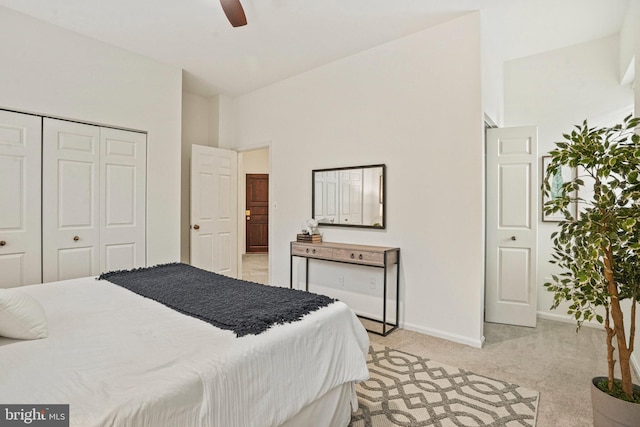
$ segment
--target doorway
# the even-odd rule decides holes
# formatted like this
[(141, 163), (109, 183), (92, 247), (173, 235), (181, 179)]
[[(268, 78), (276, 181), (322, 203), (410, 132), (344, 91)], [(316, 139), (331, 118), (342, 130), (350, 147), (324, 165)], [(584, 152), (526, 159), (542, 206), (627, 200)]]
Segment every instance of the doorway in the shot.
[(270, 264), (269, 255), (269, 234), (270, 188), (271, 184), (269, 179), (270, 167), (270, 154), (269, 145), (265, 146), (239, 150), (238, 163), (238, 247), (240, 251), (239, 261), (241, 265), (239, 271), (241, 279), (262, 283), (269, 283), (270, 274), (269, 269)]

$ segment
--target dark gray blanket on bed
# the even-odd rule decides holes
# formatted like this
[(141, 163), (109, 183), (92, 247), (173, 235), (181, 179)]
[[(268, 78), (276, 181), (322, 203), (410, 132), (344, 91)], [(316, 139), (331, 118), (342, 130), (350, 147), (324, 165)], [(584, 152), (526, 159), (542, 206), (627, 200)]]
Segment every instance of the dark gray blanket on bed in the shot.
[(98, 279), (105, 280), (123, 287), (133, 292), (161, 303), (180, 312), (200, 319), (220, 328), (234, 331), (238, 337), (263, 332), (273, 325), (287, 323), (299, 320), (305, 315), (335, 301), (328, 297), (298, 290), (264, 285), (235, 279), (179, 263), (173, 263), (125, 271), (104, 272)]

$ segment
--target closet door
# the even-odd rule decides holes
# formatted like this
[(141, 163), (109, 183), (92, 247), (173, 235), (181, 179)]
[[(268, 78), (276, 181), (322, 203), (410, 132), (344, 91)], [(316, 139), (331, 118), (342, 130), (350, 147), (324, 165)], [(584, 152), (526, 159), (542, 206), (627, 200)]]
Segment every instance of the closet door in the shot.
[(100, 173), (101, 216), (100, 221), (100, 272), (115, 270), (146, 266), (145, 204), (146, 177), (146, 134), (108, 128), (101, 128), (100, 133), (101, 144)]
[(5, 111), (0, 111), (0, 288), (4, 288), (41, 283), (41, 198), (41, 117)]
[(99, 244), (100, 222), (99, 190), (100, 156), (100, 127), (46, 118), (43, 124), (43, 245), (43, 278), (45, 282), (95, 275), (99, 274)]
[(339, 224), (346, 224), (361, 225), (363, 216), (362, 211), (363, 189), (363, 169), (357, 169), (349, 171), (341, 171), (339, 181), (340, 188), (339, 219)]

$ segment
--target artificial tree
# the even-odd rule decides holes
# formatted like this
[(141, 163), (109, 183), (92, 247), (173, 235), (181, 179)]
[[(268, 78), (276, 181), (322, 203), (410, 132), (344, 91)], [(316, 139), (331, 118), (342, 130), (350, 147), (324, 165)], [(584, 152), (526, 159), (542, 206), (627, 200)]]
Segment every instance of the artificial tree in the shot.
[[(604, 325), (606, 333), (609, 393), (614, 395), (614, 370), (616, 362), (616, 341), (622, 391), (617, 397), (634, 401), (633, 384), (630, 357), (634, 349), (636, 310), (640, 295), (640, 136), (634, 131), (640, 123), (640, 119), (629, 116), (620, 124), (609, 127), (589, 127), (586, 120), (569, 134), (563, 134), (564, 141), (556, 143), (556, 148), (550, 151), (551, 161), (546, 171), (543, 190), (550, 199), (543, 207), (546, 214), (561, 213), (565, 217), (559, 224), (559, 230), (552, 234), (553, 250), (551, 262), (559, 267), (560, 273), (552, 276), (552, 281), (543, 285), (554, 294), (553, 309), (565, 300), (570, 302), (568, 313), (576, 319), (579, 328), (583, 322), (595, 319)], [(561, 184), (561, 191), (552, 191), (554, 179), (563, 166), (577, 169), (576, 177)], [(625, 320), (620, 301), (630, 299), (629, 333), (625, 333)], [(578, 202), (578, 213), (574, 216), (570, 207)], [(604, 315), (595, 309), (604, 307)]]

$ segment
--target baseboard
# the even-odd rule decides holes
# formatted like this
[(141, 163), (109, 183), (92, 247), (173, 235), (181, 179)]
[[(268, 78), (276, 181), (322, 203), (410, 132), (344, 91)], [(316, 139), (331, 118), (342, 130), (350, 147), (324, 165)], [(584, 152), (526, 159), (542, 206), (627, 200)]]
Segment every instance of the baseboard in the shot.
[(477, 348), (481, 348), (484, 344), (484, 336), (477, 340), (464, 336), (449, 333), (438, 330), (427, 328), (422, 327), (408, 323), (401, 323), (400, 327), (407, 330), (420, 333), (431, 336), (466, 345)]
[[(419, 326), (413, 324), (400, 322), (399, 328), (435, 337), (477, 348), (483, 348), (485, 338), (483, 335), (480, 340), (475, 340), (462, 336)], [(375, 320), (382, 321), (382, 317), (379, 314), (369, 313), (365, 311), (357, 311), (358, 315), (370, 318)], [(395, 317), (387, 318), (387, 322), (395, 323)]]
[[(553, 313), (538, 311), (536, 316), (541, 319), (550, 320), (577, 325), (575, 318), (565, 314), (561, 314)], [(589, 327), (594, 328), (603, 329), (603, 325), (594, 320), (589, 322), (585, 321), (582, 325), (584, 327)]]

